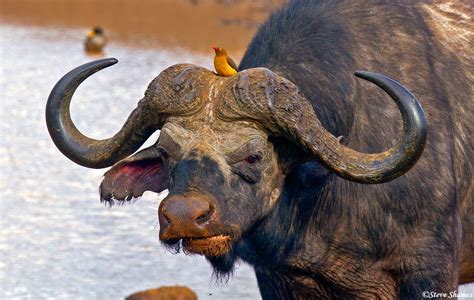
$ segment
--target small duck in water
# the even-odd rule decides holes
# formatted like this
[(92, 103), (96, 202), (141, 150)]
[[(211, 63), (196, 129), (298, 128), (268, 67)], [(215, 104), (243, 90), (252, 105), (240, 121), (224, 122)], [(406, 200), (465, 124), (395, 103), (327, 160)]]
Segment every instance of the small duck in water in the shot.
[(91, 30), (89, 31), (85, 40), (84, 43), (85, 50), (90, 53), (101, 53), (103, 49), (107, 42), (106, 35), (105, 37), (104, 30), (100, 27), (96, 26)]

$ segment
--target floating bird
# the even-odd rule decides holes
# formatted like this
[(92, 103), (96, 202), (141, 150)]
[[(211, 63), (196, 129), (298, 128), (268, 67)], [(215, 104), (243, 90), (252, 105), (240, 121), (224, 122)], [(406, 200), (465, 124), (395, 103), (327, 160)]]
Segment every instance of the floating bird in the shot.
[(235, 62), (227, 55), (227, 51), (223, 48), (214, 46), (212, 46), (212, 48), (215, 52), (214, 64), (217, 74), (222, 76), (229, 77), (234, 75), (238, 72), (238, 68)]
[(85, 50), (88, 52), (95, 53), (100, 53), (106, 44), (107, 40), (105, 36), (104, 31), (101, 27), (96, 26), (91, 30), (89, 31), (85, 40), (84, 43)]

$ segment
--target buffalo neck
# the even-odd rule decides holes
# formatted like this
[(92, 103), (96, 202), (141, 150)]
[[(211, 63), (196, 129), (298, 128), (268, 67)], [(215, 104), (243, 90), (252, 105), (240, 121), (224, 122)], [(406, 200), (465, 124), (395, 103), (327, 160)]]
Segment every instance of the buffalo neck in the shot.
[[(324, 169), (319, 163), (312, 161), (301, 165), (286, 177), (282, 194), (277, 204), (267, 217), (263, 219), (243, 238), (244, 242), (236, 250), (236, 255), (254, 266), (261, 293), (264, 299), (301, 299), (318, 298), (393, 297), (395, 283), (388, 273), (384, 273), (376, 261), (387, 255), (383, 250), (366, 245), (363, 240), (351, 235), (356, 229), (351, 224), (351, 218), (338, 218), (351, 204), (343, 192), (351, 183), (340, 178)], [(368, 294), (359, 294), (358, 287), (368, 285)], [(366, 264), (360, 257), (366, 258), (375, 263)]]

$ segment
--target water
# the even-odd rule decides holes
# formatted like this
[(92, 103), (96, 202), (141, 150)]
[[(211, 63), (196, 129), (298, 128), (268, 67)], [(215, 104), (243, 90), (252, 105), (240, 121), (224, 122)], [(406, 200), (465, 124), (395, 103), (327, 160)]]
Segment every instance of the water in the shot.
[[(48, 135), (44, 118), (45, 103), (51, 89), (59, 78), (74, 67), (94, 59), (85, 55), (82, 50), (83, 31), (71, 29), (38, 28), (1, 25), (0, 30), (1, 43), (0, 132), (0, 189), (2, 193), (0, 204), (1, 223), (0, 240), (0, 299), (121, 299), (136, 291), (167, 285), (185, 285), (193, 289), (201, 299), (260, 299), (253, 269), (241, 264), (227, 284), (217, 284), (211, 277), (211, 268), (202, 256), (171, 255), (161, 247), (158, 237), (157, 208), (163, 195), (148, 193), (134, 204), (110, 209), (99, 202), (98, 188), (104, 170), (86, 169), (71, 162), (56, 149)], [(111, 43), (105, 55), (119, 59), (118, 64), (93, 76), (79, 87), (72, 104), (72, 116), (80, 130), (91, 137), (100, 138), (109, 137), (119, 129), (144, 92), (149, 82), (165, 68), (176, 63), (189, 62), (211, 68), (212, 53), (205, 57), (196, 56), (184, 51), (164, 51), (135, 49)], [(149, 139), (148, 144), (156, 140), (156, 134)]]
[[(110, 209), (99, 203), (98, 188), (104, 170), (92, 170), (81, 167), (68, 160), (55, 148), (48, 135), (44, 119), (44, 107), (50, 90), (59, 78), (73, 68), (93, 59), (82, 52), (81, 44), (84, 31), (68, 29), (23, 27), (2, 25), (0, 29), (1, 58), (0, 91), (0, 188), (2, 192), (0, 200), (1, 227), (0, 236), (0, 299), (121, 299), (136, 291), (167, 285), (186, 285), (196, 291), (200, 299), (260, 299), (254, 273), (248, 266), (241, 264), (227, 284), (216, 284), (211, 278), (211, 270), (203, 257), (197, 256), (173, 255), (163, 250), (158, 241), (157, 208), (164, 195), (148, 193), (134, 204)], [(176, 63), (190, 62), (210, 68), (212, 55), (201, 57), (182, 50), (172, 52), (135, 49), (112, 43), (107, 49), (107, 56), (118, 58), (120, 63), (93, 76), (80, 86), (72, 102), (72, 116), (80, 130), (94, 138), (107, 138), (119, 129), (144, 92), (149, 82), (165, 68)], [(474, 293), (474, 283), (459, 290), (465, 293)], [(156, 133), (147, 143), (155, 142)]]

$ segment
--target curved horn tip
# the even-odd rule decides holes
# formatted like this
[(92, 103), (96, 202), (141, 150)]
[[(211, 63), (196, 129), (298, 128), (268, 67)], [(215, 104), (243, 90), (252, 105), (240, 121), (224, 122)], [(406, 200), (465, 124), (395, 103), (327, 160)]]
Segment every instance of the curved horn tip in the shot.
[(401, 93), (397, 96), (404, 96), (410, 98), (415, 98), (404, 86), (395, 80), (387, 76), (377, 73), (365, 71), (357, 71), (353, 73), (357, 77), (366, 80), (375, 84), (381, 88), (386, 92), (393, 98), (395, 96), (396, 92)]
[(373, 83), (386, 92), (396, 103), (402, 115), (405, 133), (402, 144), (406, 144), (405, 150), (399, 147), (400, 153), (405, 152), (405, 158), (397, 164), (403, 167), (404, 171), (397, 170), (391, 175), (378, 182), (384, 182), (389, 181), (403, 174), (413, 166), (422, 154), (427, 137), (427, 123), (425, 113), (421, 105), (414, 95), (410, 91), (397, 81), (391, 78), (381, 74), (364, 71), (357, 71), (353, 74), (358, 77)]
[(358, 70), (354, 72), (354, 75), (360, 78), (369, 78), (379, 76), (388, 78), (386, 76), (379, 73), (378, 73), (367, 71)]
[[(53, 141), (59, 150), (66, 156), (73, 161), (83, 166), (94, 168), (101, 168), (111, 166), (120, 159), (134, 152), (148, 137), (152, 133), (150, 129), (145, 135), (134, 138), (131, 124), (143, 124), (139, 118), (140, 114), (136, 110), (132, 113), (122, 129), (114, 137), (103, 140), (95, 140), (83, 135), (76, 127), (72, 121), (69, 112), (71, 99), (77, 87), (86, 79), (93, 74), (118, 62), (116, 58), (107, 58), (86, 63), (70, 71), (59, 80), (53, 88), (48, 98), (46, 105), (46, 121), (48, 130)], [(136, 144), (131, 145), (127, 143), (127, 148), (123, 149), (124, 139), (135, 140)], [(123, 134), (124, 127), (126, 131)]]
[(118, 59), (111, 57), (112, 58), (107, 58), (99, 60), (96, 62), (103, 61), (105, 65), (106, 62), (109, 66), (114, 64), (118, 63)]
[(114, 63), (114, 64), (118, 62), (118, 59), (114, 58), (115, 57), (109, 57), (111, 58), (107, 58), (104, 60), (109, 60)]
[(359, 78), (375, 83), (378, 81), (379, 82), (384, 79), (393, 82), (394, 80), (384, 75), (377, 73), (366, 71), (361, 71), (359, 70), (354, 72), (354, 75)]
[(113, 65), (119, 62), (118, 61), (116, 58), (107, 58), (103, 59), (92, 61), (82, 66), (92, 65), (96, 65), (98, 68), (102, 69)]
[(374, 73), (366, 71), (364, 71), (358, 70), (354, 72), (354, 75), (360, 78), (364, 78), (368, 76), (366, 75), (375, 74), (377, 73)]
[[(82, 72), (86, 71), (87, 77), (98, 71), (118, 63), (118, 60), (115, 58), (105, 58), (103, 59), (102, 59), (91, 61), (81, 65), (78, 67), (69, 72), (68, 74), (73, 74), (76, 72), (82, 73)], [(66, 77), (67, 75), (63, 76)]]

